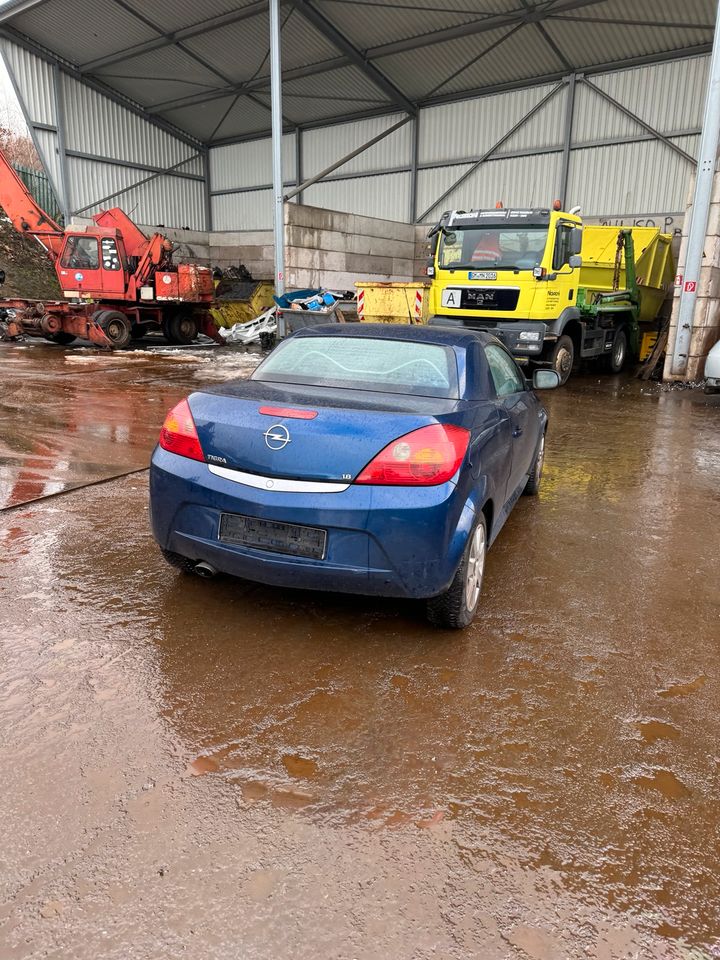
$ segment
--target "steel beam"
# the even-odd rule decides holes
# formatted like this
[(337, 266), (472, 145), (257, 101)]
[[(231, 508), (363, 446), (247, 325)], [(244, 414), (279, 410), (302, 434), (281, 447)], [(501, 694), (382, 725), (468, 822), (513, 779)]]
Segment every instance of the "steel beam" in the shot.
[(129, 161), (88, 152), (66, 149), (67, 158), (85, 160), (108, 165), (117, 166), (150, 173), (157, 173), (178, 178), (199, 181), (204, 179), (202, 175), (178, 171), (168, 171), (164, 168), (139, 162)]
[[(281, 41), (279, 7), (279, 0), (269, 0), (270, 40), (272, 147), (273, 192), (274, 196), (273, 220), (274, 240), (274, 259), (275, 269), (274, 280), (275, 292), (278, 297), (282, 296), (285, 290), (284, 239), (284, 197), (282, 160), (283, 140), (281, 52)], [(280, 311), (277, 326), (278, 338), (283, 338), (286, 332), (284, 319)]]
[(204, 205), (205, 219), (205, 230), (211, 233), (213, 226), (213, 219), (211, 185), (209, 150), (205, 149), (202, 160), (203, 164)]
[(298, 126), (295, 130), (295, 169), (296, 177), (295, 184), (297, 188), (297, 202), (302, 204), (303, 200), (303, 194), (301, 189), (303, 174), (303, 144), (302, 140), (303, 136), (303, 132), (302, 128)]
[(58, 64), (53, 64), (52, 71), (53, 93), (55, 116), (57, 127), (57, 140), (60, 178), (61, 195), (59, 199), (65, 223), (68, 224), (70, 219), (70, 192), (66, 146), (66, 130), (64, 93), (62, 76)]
[(394, 132), (412, 120), (412, 116), (407, 116), (402, 119), (359, 147), (355, 149), (312, 177), (306, 180), (296, 188), (287, 193), (284, 199), (288, 200), (311, 186), (319, 181), (324, 179), (332, 172), (362, 153)]
[(49, 0), (16, 0), (7, 3), (0, 11), (0, 23), (9, 21), (16, 16), (31, 10), (45, 4)]
[(558, 196), (564, 210), (566, 204), (572, 142), (572, 134), (577, 76), (571, 73), (567, 82), (566, 107), (563, 142), (563, 152)]
[(101, 205), (112, 199), (155, 180), (162, 176), (168, 175), (173, 171), (195, 159), (203, 154), (199, 152), (163, 170), (154, 173), (149, 176), (117, 190), (110, 194), (93, 201), (78, 209), (72, 211), (72, 216), (78, 215), (93, 207)]
[(629, 118), (644, 128), (655, 138), (663, 143), (694, 166), (695, 164), (695, 158), (678, 146), (640, 117), (612, 96), (585, 77), (581, 77), (579, 80)]
[(417, 211), (418, 179), (419, 171), (419, 135), (420, 115), (419, 113), (413, 118), (412, 125), (411, 156), (410, 175), (409, 222), (414, 224)]
[(356, 47), (330, 21), (307, 0), (288, 0), (300, 14), (341, 52), (345, 55), (350, 62), (361, 70), (365, 75), (377, 87), (394, 103), (399, 107), (410, 114), (414, 114), (417, 108), (398, 87), (375, 66), (369, 62), (368, 58)]
[(720, 139), (720, 14), (716, 18), (713, 48), (709, 72), (702, 126), (702, 133), (688, 236), (686, 259), (677, 318), (677, 326), (670, 367), (670, 375), (681, 377), (686, 374), (691, 346), (698, 287), (701, 279), (701, 271), (714, 181), (716, 174), (718, 150)]
[(563, 83), (559, 83), (550, 91), (507, 132), (446, 190), (430, 204), (415, 221), (419, 223), (439, 204), (453, 192), (499, 149), (499, 147), (520, 129), (562, 89)]

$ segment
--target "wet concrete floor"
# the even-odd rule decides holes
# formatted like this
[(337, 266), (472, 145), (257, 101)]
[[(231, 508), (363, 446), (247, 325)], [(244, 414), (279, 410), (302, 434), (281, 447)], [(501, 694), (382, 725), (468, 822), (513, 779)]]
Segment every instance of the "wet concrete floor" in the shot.
[(166, 408), (190, 389), (250, 371), (256, 358), (219, 351), (103, 355), (53, 346), (0, 346), (0, 506), (0, 586), (0, 766), (0, 957), (15, 958), (399, 958), (704, 960), (720, 955), (718, 638), (720, 634), (720, 400), (616, 378), (581, 377), (546, 397), (552, 420), (541, 498), (521, 500), (489, 555), (481, 617), (463, 634), (435, 631), (414, 604), (274, 590), (237, 581), (185, 579), (164, 565), (148, 533), (146, 474), (139, 473), (31, 503), (37, 497), (145, 466)]

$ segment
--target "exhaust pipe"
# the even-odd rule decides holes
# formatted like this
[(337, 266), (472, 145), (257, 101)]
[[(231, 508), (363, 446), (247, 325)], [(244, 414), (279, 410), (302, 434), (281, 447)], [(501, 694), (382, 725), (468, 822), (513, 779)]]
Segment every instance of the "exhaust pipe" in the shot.
[(199, 561), (193, 569), (194, 573), (203, 578), (212, 578), (217, 574), (217, 570), (211, 565), (203, 561)]

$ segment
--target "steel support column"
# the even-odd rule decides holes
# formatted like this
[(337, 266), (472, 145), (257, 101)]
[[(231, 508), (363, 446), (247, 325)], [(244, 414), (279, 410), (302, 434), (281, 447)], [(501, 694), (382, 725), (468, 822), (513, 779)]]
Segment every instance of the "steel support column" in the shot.
[(419, 132), (420, 114), (419, 112), (413, 117), (412, 126), (411, 157), (410, 184), (409, 213), (409, 223), (415, 223), (417, 211), (418, 179), (419, 145)]
[(677, 320), (677, 327), (670, 371), (671, 375), (680, 376), (686, 373), (692, 337), (696, 302), (704, 250), (720, 137), (720, 12), (717, 13), (712, 53), (710, 64), (694, 193), (690, 216), (687, 250)]
[[(282, 163), (283, 131), (282, 103), (281, 47), (279, 8), (279, 0), (269, 0), (270, 28), (271, 100), (273, 189), (274, 199), (273, 226), (274, 230), (275, 291), (277, 296), (282, 296), (285, 288), (284, 244), (284, 197)], [(278, 322), (278, 335), (281, 339), (286, 334), (284, 320), (281, 315)]]
[(562, 205), (562, 209), (566, 209), (571, 153), (576, 84), (576, 75), (572, 74), (568, 77), (567, 86), (567, 95), (562, 158), (560, 184), (558, 195)]
[(212, 204), (211, 185), (210, 164), (209, 151), (206, 147), (202, 155), (204, 192), (205, 229), (210, 233), (213, 228), (213, 219)]
[(54, 105), (56, 117), (57, 131), (57, 140), (59, 163), (59, 179), (61, 194), (59, 200), (66, 226), (70, 222), (71, 210), (68, 165), (67, 161), (66, 138), (65, 107), (63, 81), (62, 75), (58, 65), (54, 64), (52, 68)]
[(295, 131), (295, 171), (296, 173), (295, 184), (298, 190), (297, 197), (297, 202), (303, 204), (303, 197), (301, 189), (303, 173), (303, 146), (302, 139), (303, 133), (302, 128), (298, 126)]

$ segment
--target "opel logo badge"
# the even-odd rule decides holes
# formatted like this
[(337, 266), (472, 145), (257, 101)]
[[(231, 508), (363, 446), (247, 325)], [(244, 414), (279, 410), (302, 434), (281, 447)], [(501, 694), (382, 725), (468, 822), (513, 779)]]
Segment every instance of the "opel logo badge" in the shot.
[(276, 424), (268, 428), (263, 435), (267, 446), (272, 450), (282, 450), (291, 440), (288, 429), (283, 424)]

